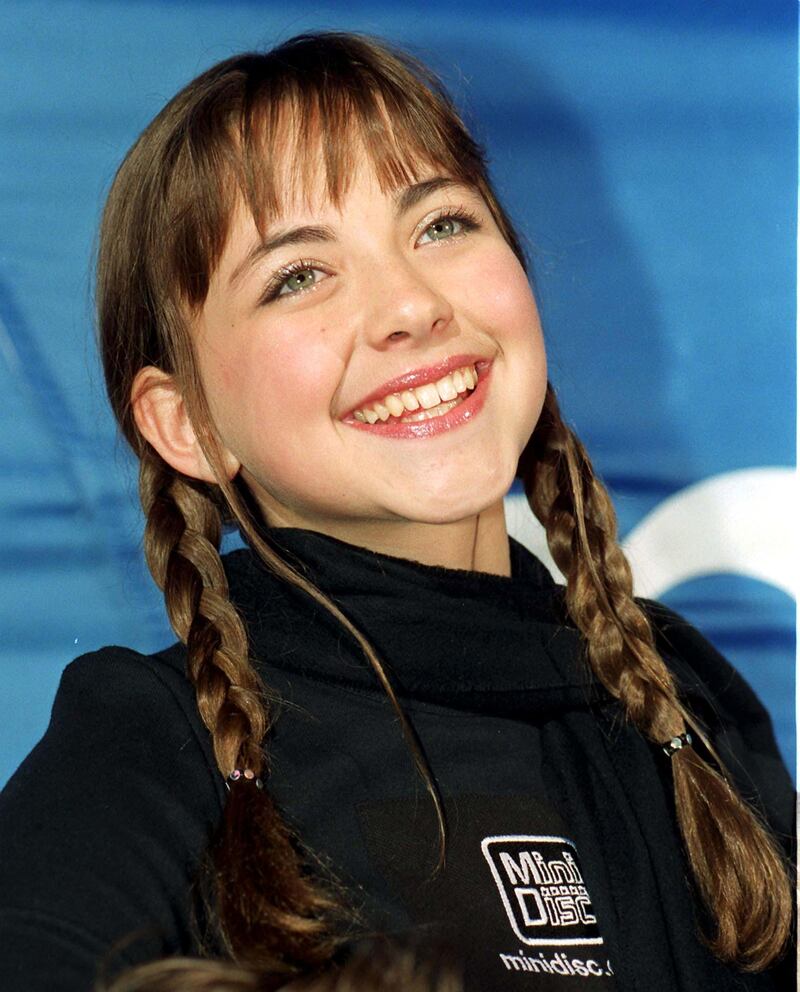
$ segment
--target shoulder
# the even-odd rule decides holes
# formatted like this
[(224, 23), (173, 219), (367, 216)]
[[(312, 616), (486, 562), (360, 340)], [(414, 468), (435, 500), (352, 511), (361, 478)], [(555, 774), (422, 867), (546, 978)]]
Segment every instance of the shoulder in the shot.
[(182, 669), (183, 646), (178, 645), (150, 657), (124, 647), (107, 647), (75, 659), (64, 671), (53, 704), (47, 732), (8, 783), (0, 804), (0, 827), (4, 813), (37, 803), (46, 808), (54, 792), (66, 800), (68, 809), (94, 801), (110, 809), (116, 805), (122, 812), (169, 782), (176, 792), (192, 791), (210, 808), (222, 805), (224, 787), (216, 770), (209, 736), (200, 718), (192, 686)]
[[(699, 717), (708, 717), (712, 724), (733, 724), (751, 728), (768, 727), (771, 738), (771, 722), (768, 712), (748, 683), (736, 669), (692, 623), (662, 603), (637, 597), (637, 603), (645, 612), (651, 625), (657, 650), (674, 677), (682, 697)], [(567, 610), (564, 585), (555, 585), (551, 609), (556, 622), (575, 628)]]
[(712, 706), (721, 720), (750, 721), (770, 720), (767, 711), (750, 686), (737, 670), (696, 627), (683, 617), (660, 602), (640, 600), (652, 624), (657, 648), (672, 670), (680, 688), (684, 694)]
[[(68, 973), (83, 976), (74, 987), (88, 987), (97, 961), (117, 941), (135, 933), (151, 933), (161, 952), (189, 951), (189, 894), (192, 876), (221, 817), (225, 788), (214, 765), (209, 738), (200, 721), (191, 684), (182, 672), (180, 649), (149, 657), (125, 648), (109, 647), (79, 658), (65, 668), (46, 733), (0, 794), (0, 944), (0, 985), (7, 974), (38, 975), (27, 988), (51, 987), (50, 980)], [(135, 961), (142, 952), (138, 946), (129, 952)]]
[(160, 738), (166, 743), (191, 733), (200, 743), (205, 736), (195, 700), (194, 688), (184, 673), (185, 648), (178, 644), (153, 655), (144, 655), (126, 647), (110, 646), (82, 656), (70, 663), (63, 672), (53, 706), (50, 730), (68, 730), (79, 719), (91, 718), (96, 730), (101, 731), (105, 727), (115, 734), (124, 729), (134, 734), (158, 726)]
[(193, 775), (208, 777), (221, 798), (224, 790), (216, 768), (210, 736), (201, 719), (193, 686), (185, 672), (185, 647), (178, 643), (149, 656), (125, 647), (110, 646), (80, 657), (66, 667), (53, 706), (51, 726), (54, 730), (64, 724), (66, 730), (90, 718), (96, 732), (108, 734), (118, 741), (115, 751), (131, 742), (137, 755), (158, 756), (182, 768), (181, 755), (190, 754)]
[(776, 743), (772, 721), (766, 708), (741, 673), (687, 620), (661, 603), (643, 600), (641, 602), (651, 620), (658, 650), (675, 677), (681, 698), (706, 731), (742, 794), (761, 808), (776, 831), (787, 838), (794, 833), (795, 790)]

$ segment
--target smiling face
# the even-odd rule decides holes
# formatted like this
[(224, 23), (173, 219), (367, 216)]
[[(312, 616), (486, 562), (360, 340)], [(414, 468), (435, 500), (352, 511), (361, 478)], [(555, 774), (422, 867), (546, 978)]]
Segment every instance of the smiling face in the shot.
[[(323, 188), (288, 205), (261, 239), (252, 216), (242, 206), (234, 216), (226, 246), (193, 329), (195, 351), (212, 419), (229, 461), (239, 462), (242, 476), (271, 525), (309, 527), (369, 547), (374, 530), (454, 522), (475, 516), (500, 501), (512, 482), (518, 458), (539, 417), (546, 385), (546, 363), (537, 311), (525, 273), (477, 191), (434, 174), (396, 190), (384, 191), (363, 156), (338, 209), (328, 200)], [(477, 369), (477, 387), (470, 396), (470, 370)], [(429, 385), (439, 380), (438, 397)]]

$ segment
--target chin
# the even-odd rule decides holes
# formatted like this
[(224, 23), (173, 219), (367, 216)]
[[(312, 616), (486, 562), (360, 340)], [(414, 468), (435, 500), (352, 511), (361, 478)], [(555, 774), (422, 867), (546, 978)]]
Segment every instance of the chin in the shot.
[(477, 515), (494, 505), (506, 495), (514, 480), (516, 466), (515, 462), (490, 470), (488, 466), (477, 478), (473, 473), (469, 477), (443, 481), (441, 485), (431, 486), (418, 490), (405, 501), (402, 507), (396, 505), (392, 508), (399, 517), (420, 523), (433, 524), (444, 524), (453, 523)]

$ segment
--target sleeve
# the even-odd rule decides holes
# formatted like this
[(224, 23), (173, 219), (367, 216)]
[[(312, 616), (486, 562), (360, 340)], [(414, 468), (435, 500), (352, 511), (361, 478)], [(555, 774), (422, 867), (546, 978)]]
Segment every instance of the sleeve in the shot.
[(46, 733), (0, 794), (0, 988), (9, 992), (89, 992), (103, 966), (118, 967), (166, 954), (191, 951), (190, 888), (198, 862), (221, 815), (223, 785), (215, 773), (208, 740), (197, 715), (191, 684), (169, 664), (118, 648), (109, 648), (73, 661), (62, 677)]
[(796, 793), (791, 778), (778, 749), (769, 713), (745, 679), (696, 628), (679, 615), (659, 603), (645, 603), (656, 632), (657, 645), (676, 676), (681, 693), (692, 713), (700, 719), (742, 795), (761, 811), (789, 854), (793, 855), (795, 828)]

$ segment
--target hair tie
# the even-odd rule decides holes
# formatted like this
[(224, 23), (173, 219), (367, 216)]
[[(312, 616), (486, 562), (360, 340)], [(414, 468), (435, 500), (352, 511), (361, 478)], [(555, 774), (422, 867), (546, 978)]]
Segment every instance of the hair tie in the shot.
[(249, 768), (241, 770), (237, 768), (230, 773), (225, 783), (227, 789), (230, 790), (230, 783), (235, 783), (243, 780), (250, 781), (255, 785), (257, 789), (262, 790), (264, 786), (262, 779), (256, 776), (255, 772)]
[(684, 747), (692, 745), (692, 738), (688, 731), (672, 738), (668, 741), (663, 743), (661, 746), (665, 754), (670, 758), (678, 751)]

